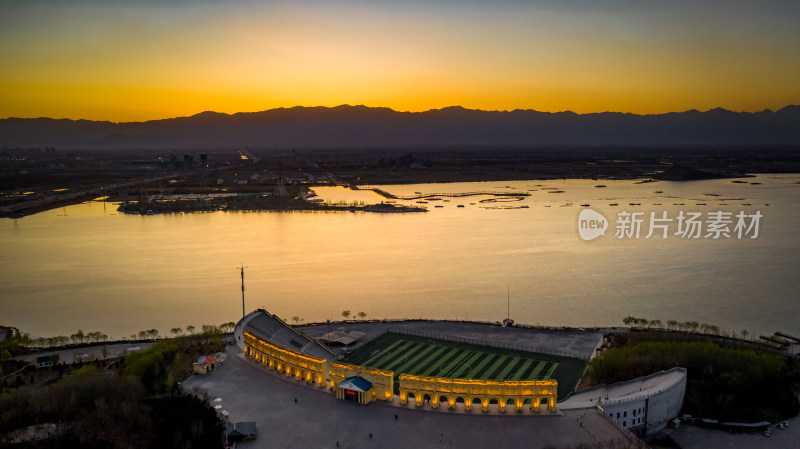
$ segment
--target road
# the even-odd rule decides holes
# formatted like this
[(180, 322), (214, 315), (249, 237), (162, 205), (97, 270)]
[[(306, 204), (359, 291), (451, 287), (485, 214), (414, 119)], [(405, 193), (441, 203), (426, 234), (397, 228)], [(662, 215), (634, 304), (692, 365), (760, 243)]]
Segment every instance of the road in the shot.
[(782, 430), (773, 425), (773, 434), (768, 438), (760, 433), (750, 434), (746, 433), (738, 434), (731, 434), (723, 430), (707, 429), (698, 426), (682, 423), (678, 429), (665, 431), (683, 449), (703, 449), (707, 448), (726, 449), (750, 448), (755, 449), (794, 449), (800, 445), (800, 422), (795, 418), (789, 421), (790, 426)]
[(125, 181), (97, 186), (86, 186), (68, 192), (60, 193), (41, 198), (28, 200), (13, 204), (0, 208), (0, 215), (6, 215), (14, 213), (18, 213), (27, 209), (38, 208), (51, 204), (56, 203), (66, 202), (84, 197), (91, 197), (104, 196), (107, 192), (137, 185), (144, 184), (164, 180), (175, 176), (175, 174), (166, 175)]
[[(34, 363), (37, 357), (54, 355), (58, 354), (62, 363), (69, 364), (83, 360), (82, 361), (108, 358), (112, 358), (126, 355), (132, 350), (142, 350), (151, 346), (155, 342), (134, 342), (130, 343), (120, 343), (102, 344), (57, 350), (42, 352), (20, 356), (16, 359)], [(103, 356), (103, 349), (106, 348), (106, 357)]]

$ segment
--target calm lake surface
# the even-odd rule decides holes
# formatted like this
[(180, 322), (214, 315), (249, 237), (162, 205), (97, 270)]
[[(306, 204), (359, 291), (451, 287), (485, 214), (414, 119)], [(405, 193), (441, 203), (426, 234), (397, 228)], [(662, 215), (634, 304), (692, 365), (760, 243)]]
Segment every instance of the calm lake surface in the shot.
[[(0, 219), (0, 324), (12, 325), (35, 336), (69, 335), (78, 329), (102, 331), (112, 337), (127, 337), (143, 329), (155, 328), (168, 335), (171, 328), (236, 321), (242, 314), (239, 265), (244, 262), (247, 311), (260, 306), (291, 321), (295, 315), (307, 322), (342, 319), (341, 311), (365, 312), (368, 318), (410, 318), (503, 320), (510, 290), (510, 317), (521, 323), (576, 326), (620, 325), (624, 316), (718, 324), (723, 330), (800, 334), (800, 236), (800, 174), (747, 177), (744, 184), (725, 180), (641, 183), (630, 181), (559, 180), (382, 186), (395, 195), (484, 191), (526, 192), (532, 195), (521, 200), (476, 196), (428, 201), (428, 213), (206, 213), (145, 216), (117, 214), (115, 205), (96, 201), (40, 213), (20, 219)], [(758, 238), (681, 239), (672, 221), (667, 239), (659, 233), (647, 240), (650, 211), (675, 219), (679, 212), (732, 212), (735, 227), (737, 213), (761, 214)], [(586, 242), (578, 236), (578, 217), (585, 203), (611, 222), (605, 235)], [(383, 199), (372, 192), (328, 187), (314, 189), (325, 201), (378, 202)], [(645, 213), (640, 238), (615, 238), (615, 224), (621, 211)], [(397, 202), (414, 205), (419, 199)]]

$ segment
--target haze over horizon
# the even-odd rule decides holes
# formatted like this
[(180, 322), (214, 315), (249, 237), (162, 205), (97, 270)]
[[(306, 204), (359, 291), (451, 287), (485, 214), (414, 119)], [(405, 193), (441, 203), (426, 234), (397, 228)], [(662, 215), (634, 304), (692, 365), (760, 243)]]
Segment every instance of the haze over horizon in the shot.
[(800, 103), (800, 3), (784, 0), (715, 2), (710, 0), (669, 2), (556, 0), (482, 2), (445, 0), (399, 2), (352, 0), (337, 2), (320, 1), (224, 2), (178, 0), (174, 2), (78, 0), (66, 3), (49, 0), (19, 2), (0, 0), (0, 57), (4, 62), (0, 75), (0, 117), (46, 117), (127, 122), (191, 116), (207, 110), (229, 113), (259, 111), (281, 107), (356, 104), (416, 112), (458, 105), (468, 109), (495, 110), (530, 109), (545, 112), (571, 111), (585, 114), (606, 111), (652, 114), (717, 108), (753, 112)]
[(702, 110), (695, 108), (678, 111), (668, 111), (657, 113), (638, 113), (623, 111), (590, 111), (578, 113), (568, 109), (556, 111), (543, 111), (531, 108), (520, 108), (500, 110), (493, 109), (466, 108), (460, 105), (453, 105), (416, 111), (403, 110), (382, 106), (374, 106), (359, 104), (345, 104), (332, 106), (314, 105), (304, 105), (282, 106), (251, 111), (239, 111), (225, 112), (208, 109), (184, 115), (137, 120), (124, 120), (118, 121), (103, 119), (94, 119), (59, 117), (22, 117), (16, 116), (0, 117), (0, 120), (9, 119), (25, 119), (29, 120), (42, 119), (107, 122), (118, 124), (135, 123), (191, 118), (201, 116), (205, 114), (216, 114), (228, 116), (255, 114), (285, 110), (300, 110), (325, 109), (331, 111), (348, 109), (353, 110), (361, 109), (377, 111), (386, 110), (399, 113), (422, 114), (439, 111), (447, 111), (460, 110), (478, 112), (507, 112), (526, 111), (553, 114), (573, 113), (577, 115), (595, 115), (618, 114), (646, 116), (658, 116), (668, 114), (681, 114), (693, 111), (704, 112), (711, 112), (721, 110), (741, 114), (751, 114), (763, 112), (773, 112), (795, 108), (800, 105), (788, 104), (774, 109), (766, 108), (760, 110), (744, 111), (734, 111), (719, 107)]

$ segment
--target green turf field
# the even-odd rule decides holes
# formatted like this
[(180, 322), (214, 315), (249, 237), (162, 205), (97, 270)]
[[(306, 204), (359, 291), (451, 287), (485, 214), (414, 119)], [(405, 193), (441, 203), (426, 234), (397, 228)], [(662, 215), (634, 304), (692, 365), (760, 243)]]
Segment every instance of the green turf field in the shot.
[(558, 363), (484, 352), (400, 339), (366, 361), (361, 365), (373, 368), (394, 371), (398, 377), (401, 373), (425, 376), (485, 380), (534, 380), (549, 379), (557, 367)]
[(571, 392), (585, 369), (587, 361), (581, 359), (495, 347), (486, 345), (477, 345), (405, 334), (386, 333), (376, 338), (346, 357), (343, 361), (372, 368), (394, 371), (395, 377), (395, 389), (399, 389), (399, 376), (404, 373), (423, 376), (489, 380), (530, 380), (555, 379), (558, 383), (558, 398), (563, 398)]

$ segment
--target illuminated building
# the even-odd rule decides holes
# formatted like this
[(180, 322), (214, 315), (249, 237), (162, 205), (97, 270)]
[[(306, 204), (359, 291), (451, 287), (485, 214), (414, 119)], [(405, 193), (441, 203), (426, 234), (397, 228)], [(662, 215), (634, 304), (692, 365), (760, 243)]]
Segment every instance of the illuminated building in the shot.
[[(258, 310), (246, 316), (242, 321), (245, 352), (249, 357), (267, 367), (319, 387), (327, 387), (335, 393), (337, 398), (367, 404), (374, 400), (394, 401), (394, 372), (335, 361), (337, 355), (315, 340), (292, 328), (281, 319), (262, 310)], [(526, 404), (530, 404), (530, 411), (538, 412), (541, 405), (546, 405), (548, 410), (556, 412), (557, 380), (484, 380), (430, 377), (402, 374), (399, 377), (400, 404), (407, 404), (410, 397), (414, 398), (416, 406), (421, 406), (427, 401), (436, 409), (444, 402), (453, 410), (458, 402), (463, 402), (466, 409), (471, 410), (474, 403), (480, 403), (481, 410), (488, 411), (490, 404), (497, 404), (498, 410), (507, 411), (509, 403), (517, 411), (524, 411)]]

